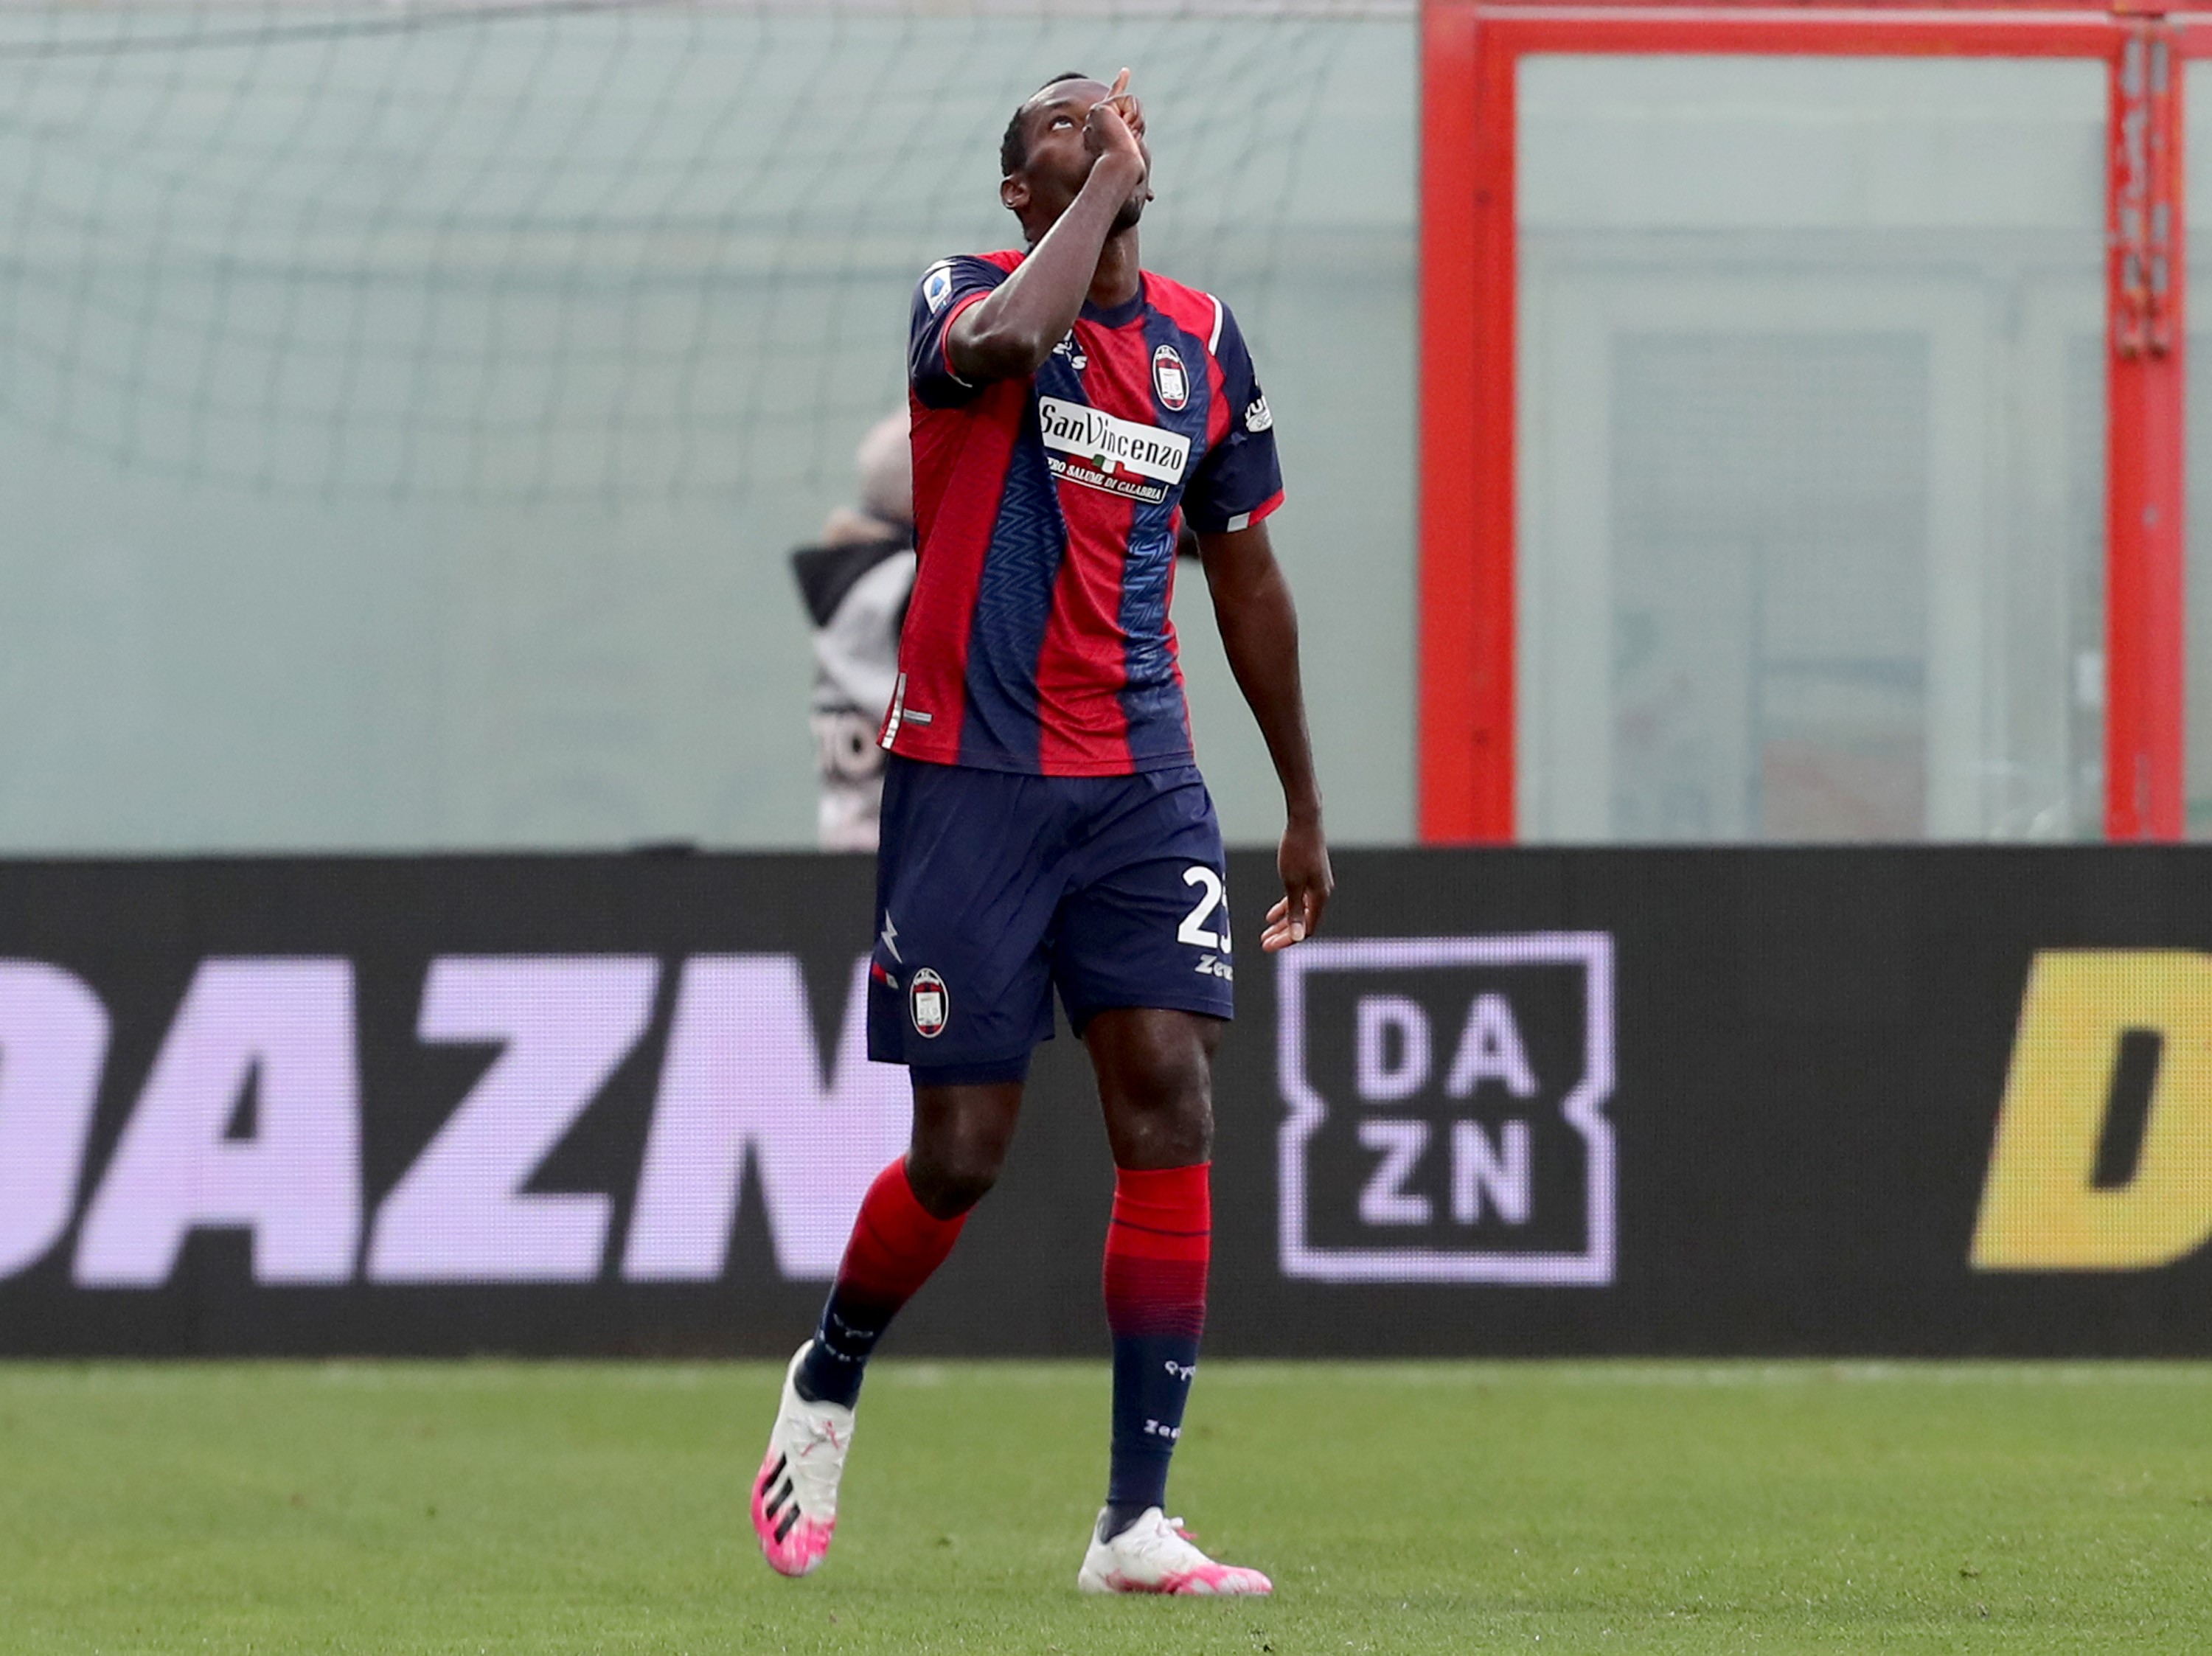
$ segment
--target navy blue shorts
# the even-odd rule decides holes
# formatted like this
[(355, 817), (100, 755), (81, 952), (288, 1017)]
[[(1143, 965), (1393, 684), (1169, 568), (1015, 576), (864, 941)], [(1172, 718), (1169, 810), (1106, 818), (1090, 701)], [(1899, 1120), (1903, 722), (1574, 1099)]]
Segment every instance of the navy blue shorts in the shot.
[(1115, 1007), (1174, 1008), (1227, 1020), (1234, 1011), (1223, 844), (1211, 798), (1194, 766), (1107, 778), (1044, 777), (941, 765), (890, 756), (886, 768), (868, 1012), (869, 1057), (913, 1066), (922, 1085), (1019, 1078), (1036, 1045), (1053, 1036), (1052, 992), (1056, 988), (1078, 1035), (1095, 1012)]

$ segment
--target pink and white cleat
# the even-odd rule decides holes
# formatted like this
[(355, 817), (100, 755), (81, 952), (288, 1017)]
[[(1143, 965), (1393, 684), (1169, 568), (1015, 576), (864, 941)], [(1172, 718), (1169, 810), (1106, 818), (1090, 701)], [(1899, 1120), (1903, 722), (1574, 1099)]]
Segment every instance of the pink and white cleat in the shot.
[(1206, 1556), (1181, 1527), (1181, 1520), (1169, 1520), (1158, 1507), (1148, 1509), (1128, 1528), (1110, 1540), (1099, 1540), (1096, 1529), (1078, 1577), (1079, 1589), (1087, 1592), (1146, 1593), (1194, 1596), (1261, 1596), (1272, 1593), (1272, 1581), (1259, 1570), (1220, 1564)]
[(797, 1392), (793, 1377), (811, 1342), (801, 1347), (787, 1370), (778, 1414), (769, 1447), (751, 1490), (750, 1517), (766, 1562), (780, 1574), (794, 1578), (810, 1574), (824, 1562), (835, 1531), (838, 1487), (854, 1429), (854, 1410), (829, 1403), (806, 1403)]

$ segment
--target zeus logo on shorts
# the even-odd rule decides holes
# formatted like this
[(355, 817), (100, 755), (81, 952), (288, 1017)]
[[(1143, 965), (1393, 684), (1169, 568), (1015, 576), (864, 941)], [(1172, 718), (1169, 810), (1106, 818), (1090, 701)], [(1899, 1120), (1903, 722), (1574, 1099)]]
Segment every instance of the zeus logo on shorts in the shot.
[(1323, 1281), (1608, 1284), (1615, 1271), (1614, 1139), (1605, 1112), (1613, 1088), (1613, 941), (1606, 933), (1580, 932), (1308, 941), (1279, 956), (1279, 1077), (1287, 1112), (1279, 1136), (1281, 1267), (1286, 1276)]
[(908, 996), (910, 1019), (917, 1033), (925, 1038), (934, 1038), (942, 1034), (949, 1020), (949, 994), (942, 978), (931, 968), (922, 968), (915, 972), (909, 981)]

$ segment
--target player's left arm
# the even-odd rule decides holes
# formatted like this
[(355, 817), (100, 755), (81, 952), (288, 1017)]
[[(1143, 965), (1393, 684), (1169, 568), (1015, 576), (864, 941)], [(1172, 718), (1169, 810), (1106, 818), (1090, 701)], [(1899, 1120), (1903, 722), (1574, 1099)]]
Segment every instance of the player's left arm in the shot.
[(1290, 589), (1272, 549), (1267, 524), (1260, 520), (1225, 532), (1198, 531), (1200, 551), (1229, 665), (1258, 723), (1284, 792), (1287, 819), (1277, 859), (1285, 895), (1269, 910), (1261, 947), (1271, 953), (1300, 941), (1317, 930), (1334, 885), (1322, 819), (1322, 802), (1312, 757), (1299, 666), (1297, 620)]
[(1265, 520), (1284, 500), (1272, 414), (1234, 316), (1218, 301), (1207, 349), (1218, 371), (1217, 390), (1225, 415), (1183, 498), (1186, 525), (1195, 532), (1229, 664), (1261, 729), (1284, 791), (1287, 819), (1277, 859), (1285, 895), (1270, 909), (1261, 945), (1271, 953), (1299, 942), (1317, 929), (1334, 885), (1322, 823), (1322, 800), (1310, 749), (1299, 667), (1297, 621), (1289, 587), (1273, 551)]

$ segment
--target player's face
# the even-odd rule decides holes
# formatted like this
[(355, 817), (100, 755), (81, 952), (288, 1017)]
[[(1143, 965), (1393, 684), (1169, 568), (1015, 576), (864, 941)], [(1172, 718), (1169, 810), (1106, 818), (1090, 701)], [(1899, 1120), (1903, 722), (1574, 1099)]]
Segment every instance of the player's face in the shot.
[[(1039, 92), (1024, 108), (1028, 154), (1027, 165), (1008, 182), (1024, 185), (1025, 201), (1007, 200), (1035, 238), (1057, 221), (1083, 187), (1095, 159), (1085, 146), (1085, 124), (1092, 108), (1108, 97), (1109, 88), (1094, 81), (1060, 82)], [(1146, 159), (1146, 174), (1118, 212), (1113, 228), (1116, 233), (1134, 227), (1151, 196), (1149, 148), (1139, 136), (1139, 146)]]

